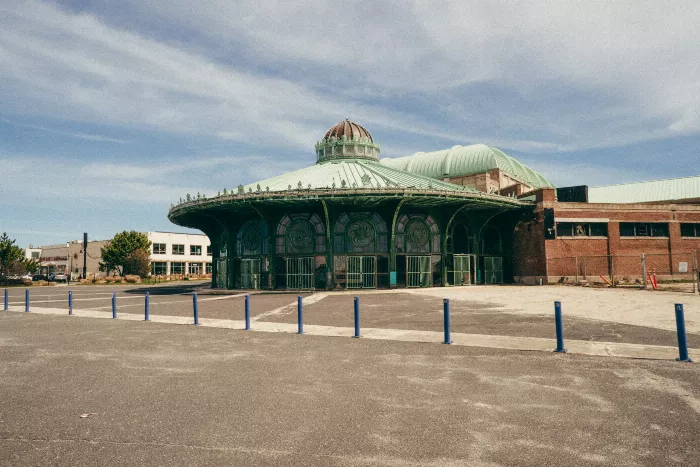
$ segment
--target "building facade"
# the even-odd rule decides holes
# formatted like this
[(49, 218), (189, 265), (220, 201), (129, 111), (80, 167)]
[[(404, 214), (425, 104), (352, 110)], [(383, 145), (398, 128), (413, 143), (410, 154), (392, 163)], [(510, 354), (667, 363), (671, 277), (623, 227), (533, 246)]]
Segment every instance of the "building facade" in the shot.
[(210, 240), (206, 235), (198, 234), (188, 234), (168, 232), (146, 232), (151, 243), (151, 274), (158, 276), (197, 275), (207, 275), (212, 273), (212, 253)]
[[(408, 160), (379, 160), (380, 147), (364, 127), (347, 120), (330, 128), (316, 146), (316, 164), (290, 173), (221, 193), (211, 198), (189, 196), (169, 211), (169, 219), (176, 224), (202, 230), (212, 239), (213, 265), (213, 286), (222, 288), (327, 289), (414, 287), (482, 283), (499, 283), (512, 276), (511, 245), (514, 226), (532, 207), (532, 202), (518, 199), (516, 185), (523, 191), (552, 186), (545, 178), (498, 151), (483, 145), (449, 150), (439, 157), (421, 153)], [(472, 177), (474, 170), (485, 172), (494, 181), (486, 193), (478, 188), (482, 177)], [(511, 190), (508, 194), (498, 193), (504, 189)], [(477, 153), (479, 161), (470, 160)]]
[[(181, 277), (186, 276), (202, 276), (211, 274), (212, 264), (211, 259), (212, 255), (210, 242), (208, 237), (202, 234), (190, 234), (154, 231), (145, 232), (151, 242), (150, 261), (150, 270), (152, 275)], [(83, 276), (84, 258), (83, 241), (75, 240), (66, 243), (36, 247), (31, 245), (25, 251), (25, 256), (39, 261), (39, 273), (45, 275), (52, 273), (71, 273), (71, 279), (77, 279)], [(108, 271), (100, 271), (100, 265), (102, 261), (101, 250), (109, 244), (109, 240), (88, 241), (85, 259), (87, 277), (101, 277), (107, 275)]]
[(536, 284), (566, 281), (573, 276), (613, 284), (623, 281), (645, 281), (650, 274), (662, 279), (697, 280), (700, 235), (700, 177), (607, 187), (571, 187), (557, 189), (542, 175), (495, 148), (480, 144), (389, 159), (379, 159), (380, 147), (365, 128), (348, 120), (331, 127), (315, 146), (317, 164), (229, 191), (225, 189), (214, 197), (190, 196), (171, 207), (168, 216), (173, 223), (204, 231), (211, 240), (213, 288), (326, 289), (417, 287), (504, 283)]
[[(646, 186), (642, 184), (628, 184), (612, 187), (573, 187), (581, 195), (571, 198), (571, 188), (537, 190), (531, 218), (518, 224), (514, 237), (514, 281), (527, 284), (572, 281), (646, 283), (650, 276), (663, 281), (683, 281), (698, 280), (698, 263), (700, 253), (700, 177), (695, 177), (698, 188), (680, 193), (673, 189), (678, 179), (651, 182)], [(589, 193), (594, 193), (595, 202), (589, 202)], [(653, 192), (646, 190), (650, 186), (655, 187)]]

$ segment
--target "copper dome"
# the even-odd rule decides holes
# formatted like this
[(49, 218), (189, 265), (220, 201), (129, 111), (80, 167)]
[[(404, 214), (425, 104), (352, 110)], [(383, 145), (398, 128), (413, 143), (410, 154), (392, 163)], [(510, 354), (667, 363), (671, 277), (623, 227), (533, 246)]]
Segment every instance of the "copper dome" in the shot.
[(344, 135), (349, 140), (353, 139), (366, 138), (371, 142), (373, 142), (371, 134), (362, 126), (347, 119), (342, 121), (329, 129), (325, 134), (323, 139), (327, 139), (334, 137), (341, 140)]

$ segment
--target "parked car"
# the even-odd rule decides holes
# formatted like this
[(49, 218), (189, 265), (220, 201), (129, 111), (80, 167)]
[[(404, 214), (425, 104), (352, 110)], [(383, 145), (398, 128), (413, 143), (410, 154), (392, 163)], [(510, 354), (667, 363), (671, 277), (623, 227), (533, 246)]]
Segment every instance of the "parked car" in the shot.
[(22, 280), (33, 280), (33, 274), (29, 273), (27, 273), (22, 276), (21, 277)]
[(48, 280), (48, 277), (45, 275), (39, 274), (35, 274), (32, 278), (33, 282), (34, 281)]
[(57, 272), (59, 273), (50, 273), (48, 277), (49, 281), (61, 282), (65, 282), (67, 281), (66, 274), (61, 272)]

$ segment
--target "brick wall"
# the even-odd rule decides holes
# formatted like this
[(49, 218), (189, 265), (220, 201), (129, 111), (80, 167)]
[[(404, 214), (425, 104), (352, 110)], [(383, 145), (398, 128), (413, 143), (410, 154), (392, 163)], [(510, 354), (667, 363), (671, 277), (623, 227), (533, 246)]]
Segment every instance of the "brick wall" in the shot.
[[(529, 259), (529, 264), (538, 265), (532, 270), (523, 270), (525, 274), (535, 275), (545, 273), (549, 282), (555, 282), (564, 276), (585, 275), (596, 277), (600, 275), (636, 280), (642, 277), (642, 253), (646, 256), (647, 269), (654, 269), (661, 279), (679, 277), (679, 263), (687, 262), (691, 272), (693, 267), (693, 250), (700, 250), (700, 238), (681, 238), (680, 233), (680, 222), (700, 222), (700, 205), (655, 204), (623, 204), (559, 203), (553, 200), (553, 190), (541, 189), (536, 192), (537, 205), (535, 212), (541, 212), (545, 207), (554, 208), (556, 222), (565, 222), (570, 219), (574, 222), (606, 222), (608, 226), (608, 237), (579, 237), (573, 238), (559, 237), (553, 240), (542, 240), (546, 267)], [(667, 222), (669, 226), (669, 237), (620, 237), (620, 222)], [(516, 254), (527, 257), (539, 252), (535, 239), (518, 238)], [(543, 231), (538, 230), (534, 235), (540, 235), (543, 239)], [(516, 263), (523, 258), (515, 258)]]
[(543, 218), (541, 211), (533, 216), (533, 219), (519, 222), (514, 229), (512, 246), (513, 258), (513, 274), (515, 282), (531, 285), (538, 284), (540, 279), (546, 284), (546, 261)]

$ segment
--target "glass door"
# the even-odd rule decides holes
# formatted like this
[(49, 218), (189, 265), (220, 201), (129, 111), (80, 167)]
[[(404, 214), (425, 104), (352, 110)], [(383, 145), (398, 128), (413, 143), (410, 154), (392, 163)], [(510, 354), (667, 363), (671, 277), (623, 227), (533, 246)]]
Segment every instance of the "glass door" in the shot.
[(306, 289), (310, 290), (314, 288), (314, 257), (300, 257), (298, 258), (286, 258), (286, 283), (288, 289)]
[(431, 256), (407, 256), (407, 287), (429, 287), (432, 285), (431, 264)]
[(348, 260), (347, 283), (347, 288), (351, 289), (368, 288), (376, 288), (376, 256), (350, 256), (346, 259)]
[(260, 277), (260, 258), (256, 258), (252, 259), (241, 259), (240, 282), (240, 288), (245, 289), (258, 289), (260, 285), (259, 283)]

